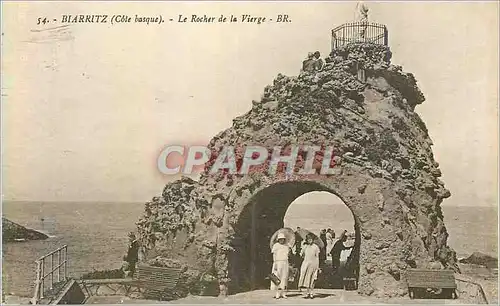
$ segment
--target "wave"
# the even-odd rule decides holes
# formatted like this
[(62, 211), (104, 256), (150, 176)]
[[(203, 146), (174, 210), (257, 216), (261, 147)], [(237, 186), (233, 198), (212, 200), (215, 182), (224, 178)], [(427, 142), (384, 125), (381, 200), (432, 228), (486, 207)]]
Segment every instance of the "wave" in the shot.
[(38, 229), (34, 229), (35, 231), (45, 234), (47, 236), (49, 237), (47, 238), (55, 238), (59, 236), (52, 234), (47, 231), (42, 230)]

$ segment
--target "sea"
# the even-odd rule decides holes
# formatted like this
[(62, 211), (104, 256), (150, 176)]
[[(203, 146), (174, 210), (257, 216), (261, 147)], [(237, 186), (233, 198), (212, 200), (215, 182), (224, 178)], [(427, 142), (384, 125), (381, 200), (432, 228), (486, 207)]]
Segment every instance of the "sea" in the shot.
[[(35, 260), (63, 245), (68, 245), (69, 273), (71, 277), (78, 277), (85, 273), (93, 271), (120, 268), (127, 249), (128, 233), (135, 230), (135, 224), (144, 210), (144, 203), (67, 202), (3, 202), (3, 215), (12, 221), (32, 229), (40, 230), (50, 236), (48, 240), (6, 243), (2, 247), (3, 255), (2, 269), (3, 275), (3, 289), (6, 294), (29, 297), (33, 295), (35, 275)], [(498, 213), (496, 207), (457, 207), (442, 205), (449, 236), (449, 244), (456, 250), (459, 257), (465, 257), (476, 251), (482, 252), (497, 257), (498, 243)], [(284, 218), (285, 226), (294, 228), (299, 226), (317, 234), (321, 229), (332, 228), (339, 234), (342, 230), (353, 231), (354, 223), (350, 212), (346, 207), (309, 203), (300, 205), (291, 205)]]

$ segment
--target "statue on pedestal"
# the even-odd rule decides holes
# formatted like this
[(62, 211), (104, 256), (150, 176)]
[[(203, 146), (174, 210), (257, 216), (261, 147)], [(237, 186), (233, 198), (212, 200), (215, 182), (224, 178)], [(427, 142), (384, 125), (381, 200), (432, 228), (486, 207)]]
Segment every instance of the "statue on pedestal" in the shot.
[(368, 12), (369, 10), (367, 6), (362, 2), (358, 2), (356, 8), (357, 12), (357, 16), (356, 21), (363, 24), (364, 25), (360, 27), (359, 33), (359, 37), (361, 40), (365, 40), (366, 30), (368, 23)]

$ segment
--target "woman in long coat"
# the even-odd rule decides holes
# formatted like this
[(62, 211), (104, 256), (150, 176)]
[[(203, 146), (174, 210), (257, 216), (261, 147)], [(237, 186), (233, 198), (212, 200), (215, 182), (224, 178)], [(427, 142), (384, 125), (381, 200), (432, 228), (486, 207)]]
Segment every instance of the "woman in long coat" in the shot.
[(313, 292), (314, 284), (317, 278), (319, 267), (319, 259), (320, 249), (317, 245), (313, 243), (313, 235), (308, 235), (306, 239), (306, 243), (302, 249), (301, 254), (303, 258), (303, 262), (301, 268), (299, 281), (298, 288), (306, 288), (306, 292), (304, 298), (314, 298)]

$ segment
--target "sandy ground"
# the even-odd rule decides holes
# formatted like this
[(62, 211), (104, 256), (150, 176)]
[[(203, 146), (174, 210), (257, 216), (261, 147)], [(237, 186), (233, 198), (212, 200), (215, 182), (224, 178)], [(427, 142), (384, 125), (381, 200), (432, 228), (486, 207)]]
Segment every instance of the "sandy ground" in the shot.
[(482, 266), (475, 265), (471, 264), (459, 264), (462, 274), (471, 278), (475, 281), (481, 284), (490, 304), (498, 304), (499, 300), (498, 295), (498, 284), (499, 286), (498, 277), (498, 269), (489, 269)]
[[(87, 304), (211, 304), (215, 305), (224, 304), (286, 304), (290, 305), (337, 304), (442, 304), (463, 304), (464, 300), (432, 300), (420, 299), (412, 300), (407, 297), (402, 298), (380, 299), (373, 297), (364, 297), (359, 295), (354, 291), (349, 291), (330, 289), (318, 289), (315, 291), (316, 297), (313, 299), (305, 299), (296, 291), (289, 292), (287, 299), (273, 299), (273, 294), (268, 290), (259, 290), (232, 295), (226, 298), (192, 296), (173, 301), (162, 301), (138, 299), (134, 299), (122, 296), (93, 296), (87, 300)], [(24, 305), (29, 304), (29, 298), (23, 298), (12, 296), (6, 296), (5, 304), (19, 304)]]
[[(290, 291), (287, 299), (281, 299), (277, 300), (273, 298), (273, 293), (268, 290), (259, 290), (232, 295), (226, 298), (191, 296), (173, 301), (162, 301), (138, 299), (134, 299), (122, 296), (94, 296), (89, 298), (87, 304), (212, 304), (216, 305), (221, 304), (290, 304), (298, 305), (313, 304), (442, 304), (463, 304), (466, 302), (460, 299), (454, 300), (430, 300), (420, 299), (412, 300), (408, 297), (385, 299), (378, 299), (374, 297), (366, 297), (358, 295), (355, 291), (350, 291), (330, 289), (315, 289), (316, 298), (312, 299), (303, 299), (299, 292), (295, 290)], [(498, 304), (498, 271), (494, 269), (488, 269), (480, 266), (465, 264), (459, 264), (463, 274), (472, 278), (481, 284), (488, 298), (489, 304)], [(25, 297), (9, 296), (5, 296), (5, 304), (19, 304), (24, 305), (29, 304), (29, 298)]]
[(461, 300), (412, 300), (408, 298), (388, 299), (380, 299), (360, 296), (354, 291), (349, 291), (329, 289), (318, 289), (316, 292), (316, 298), (312, 299), (305, 299), (296, 291), (290, 292), (287, 299), (281, 299), (277, 300), (273, 298), (273, 294), (268, 290), (260, 290), (232, 295), (226, 298), (208, 297), (202, 297), (194, 296), (168, 302), (163, 302), (144, 300), (135, 300), (116, 296), (114, 297), (93, 297), (86, 303), (93, 304), (150, 304), (155, 303), (176, 304), (211, 304), (215, 305), (224, 304), (283, 304), (287, 305), (326, 304), (418, 304), (460, 304)]

